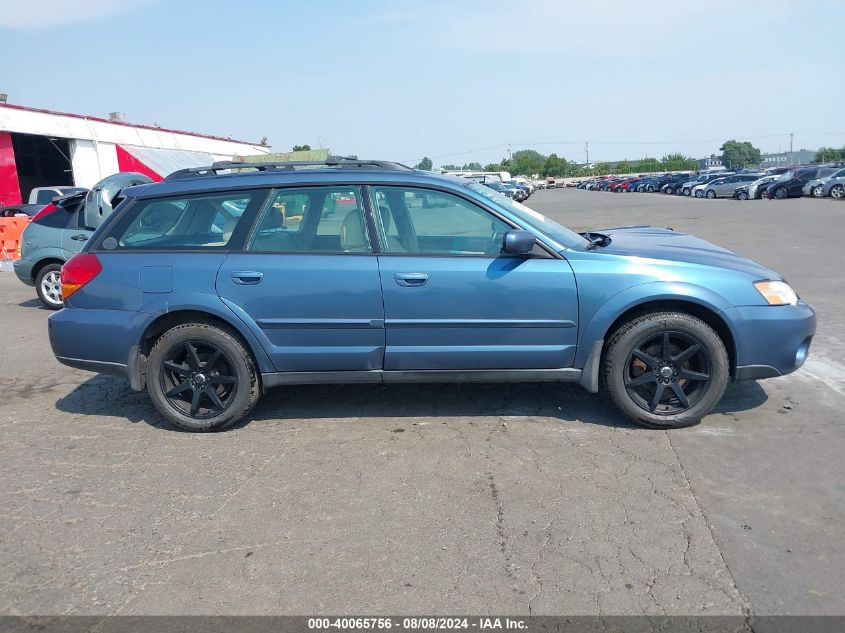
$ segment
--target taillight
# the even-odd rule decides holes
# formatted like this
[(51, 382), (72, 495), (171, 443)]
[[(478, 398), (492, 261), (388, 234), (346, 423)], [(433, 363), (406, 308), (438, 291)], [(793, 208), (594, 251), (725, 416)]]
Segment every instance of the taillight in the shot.
[(66, 299), (84, 286), (96, 277), (102, 270), (102, 266), (95, 254), (81, 253), (73, 256), (62, 266), (61, 271), (62, 299)]
[(34, 215), (31, 219), (33, 222), (57, 210), (60, 208), (51, 203), (49, 203)]

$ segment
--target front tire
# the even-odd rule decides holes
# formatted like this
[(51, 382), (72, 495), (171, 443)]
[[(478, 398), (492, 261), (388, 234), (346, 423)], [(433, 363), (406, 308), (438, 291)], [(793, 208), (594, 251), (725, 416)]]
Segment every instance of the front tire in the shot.
[(737, 194), (737, 199), (740, 200), (747, 200), (748, 198), (749, 197), (747, 192), (741, 192)]
[(839, 199), (845, 198), (845, 187), (842, 185), (834, 185), (830, 190), (829, 194), (832, 198)]
[(224, 429), (243, 417), (253, 408), (260, 396), (260, 384), (253, 359), (243, 342), (231, 331), (211, 323), (196, 322), (178, 325), (165, 332), (156, 342), (149, 355), (147, 366), (147, 386), (151, 400), (161, 415), (178, 427), (190, 431), (218, 431)]
[(778, 199), (779, 200), (786, 199), (788, 195), (788, 191), (787, 191), (786, 187), (779, 187), (774, 190), (770, 196), (770, 198)]
[(680, 428), (696, 424), (713, 410), (723, 395), (729, 379), (729, 360), (724, 344), (714, 330), (697, 317), (681, 312), (660, 312), (642, 315), (620, 326), (610, 337), (603, 363), (601, 375), (602, 390), (623, 414), (643, 426), (660, 429)]
[(704, 196), (703, 191), (701, 190), (695, 190), (695, 197), (698, 198), (703, 198)]
[(55, 310), (60, 310), (63, 306), (63, 300), (61, 290), (61, 270), (62, 264), (56, 263), (52, 263), (42, 267), (36, 278), (36, 290), (39, 298), (48, 309)]
[(716, 196), (715, 191), (711, 190), (708, 190), (706, 193), (706, 197), (709, 199), (714, 199)]

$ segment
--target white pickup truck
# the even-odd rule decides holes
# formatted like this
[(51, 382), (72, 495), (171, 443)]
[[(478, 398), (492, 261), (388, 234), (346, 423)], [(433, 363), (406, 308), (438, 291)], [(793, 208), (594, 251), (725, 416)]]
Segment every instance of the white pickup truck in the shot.
[(30, 192), (28, 200), (28, 204), (32, 204), (45, 205), (50, 203), (56, 198), (87, 191), (85, 188), (69, 186), (47, 186), (33, 188)]

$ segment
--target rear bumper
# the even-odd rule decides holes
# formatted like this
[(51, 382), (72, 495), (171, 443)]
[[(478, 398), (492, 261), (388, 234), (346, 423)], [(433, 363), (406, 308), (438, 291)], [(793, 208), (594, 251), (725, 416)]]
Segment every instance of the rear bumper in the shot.
[(816, 327), (816, 314), (808, 304), (799, 301), (795, 306), (746, 306), (729, 308), (723, 311), (724, 318), (733, 325), (736, 348), (736, 380), (759, 379), (786, 375), (800, 368), (806, 360)]
[(13, 269), (15, 274), (21, 282), (29, 286), (34, 286), (35, 284), (32, 278), (32, 262), (26, 259), (21, 259), (13, 261)]
[(78, 369), (121, 376), (128, 376), (128, 353), (137, 343), (138, 335), (134, 333), (139, 325), (140, 314), (127, 311), (81, 309), (65, 308), (50, 315), (48, 319), (48, 335), (53, 352), (59, 362)]

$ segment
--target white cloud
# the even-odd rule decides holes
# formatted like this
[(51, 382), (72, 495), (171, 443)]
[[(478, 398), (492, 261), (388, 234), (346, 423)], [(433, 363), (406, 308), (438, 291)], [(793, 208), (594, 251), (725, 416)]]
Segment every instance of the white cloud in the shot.
[(154, 0), (35, 0), (28, 1), (16, 0), (0, 0), (0, 28), (22, 31), (33, 31), (53, 28), (78, 23), (87, 22), (130, 11), (138, 7), (153, 2)]

